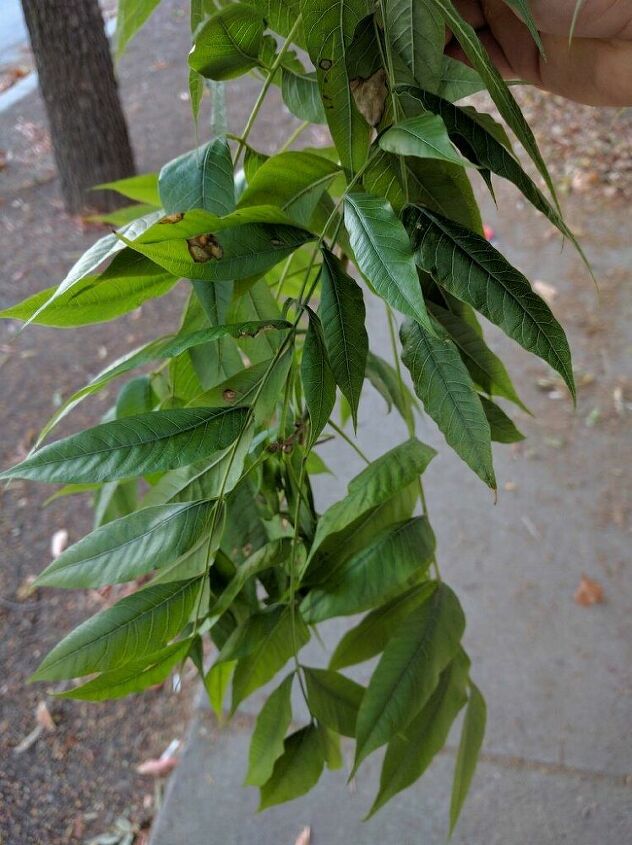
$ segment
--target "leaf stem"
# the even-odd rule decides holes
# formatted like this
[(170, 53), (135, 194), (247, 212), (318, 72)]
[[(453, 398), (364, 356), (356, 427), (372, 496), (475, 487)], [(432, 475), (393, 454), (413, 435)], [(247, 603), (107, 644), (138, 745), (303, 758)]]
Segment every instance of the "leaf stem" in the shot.
[(330, 418), (328, 425), (352, 448), (367, 465), (371, 463), (370, 459), (369, 459), (355, 442), (334, 422)]
[[(393, 121), (398, 122), (400, 115), (400, 105), (394, 90), (395, 80), (394, 68), (392, 58), (392, 51), (389, 37), (387, 20), (383, 0), (379, 0), (379, 4), (384, 30), (385, 52), (382, 46), (379, 29), (376, 21), (374, 24), (376, 32), (376, 37), (382, 61), (386, 66), (388, 77), (388, 86), (391, 97), (393, 112)], [(403, 186), (407, 204), (409, 201), (409, 195), (408, 176), (404, 157), (398, 156), (399, 160)]]
[[(398, 351), (394, 317), (392, 310), (388, 304), (385, 305), (386, 311), (390, 338), (394, 361), (400, 393), (403, 394), (404, 386), (399, 355)], [(430, 522), (427, 503), (423, 483), (421, 477), (418, 477), (419, 494), (424, 516)], [(436, 554), (433, 553), (432, 562), (436, 577), (438, 581), (442, 581)], [(407, 421), (409, 436), (413, 437), (415, 433), (414, 417)]]
[(310, 452), (309, 448), (302, 457), (298, 481), (298, 489), (294, 517), (294, 528), (290, 560), (290, 571), (289, 600), (293, 657), (297, 675), (304, 699), (311, 717), (311, 711), (302, 674), (302, 669), (298, 655), (298, 643), (296, 633), (296, 556), (299, 541), (300, 523), (300, 509), (302, 501), (302, 491), (305, 475), (307, 458)]
[(288, 150), (289, 148), (311, 124), (309, 121), (304, 121), (292, 132), (285, 142), (279, 149), (276, 154), (279, 154)]
[(272, 84), (277, 71), (281, 65), (292, 43), (292, 39), (300, 27), (302, 20), (300, 13), (294, 23), (289, 33), (270, 68), (242, 133), (241, 139), (235, 156), (234, 163), (236, 167), (243, 150), (246, 145), (248, 138)]

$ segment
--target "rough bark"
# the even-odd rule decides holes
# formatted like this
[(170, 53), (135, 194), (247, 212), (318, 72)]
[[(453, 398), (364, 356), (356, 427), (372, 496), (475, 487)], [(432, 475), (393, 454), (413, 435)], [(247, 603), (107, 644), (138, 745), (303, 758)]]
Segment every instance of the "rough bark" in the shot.
[(97, 0), (21, 0), (39, 77), (40, 89), (45, 102), (64, 204), (68, 213), (77, 213), (88, 209), (109, 210), (121, 204), (114, 193), (89, 191), (93, 185), (133, 175), (134, 161), (125, 120), (118, 94), (117, 84), (103, 20)]

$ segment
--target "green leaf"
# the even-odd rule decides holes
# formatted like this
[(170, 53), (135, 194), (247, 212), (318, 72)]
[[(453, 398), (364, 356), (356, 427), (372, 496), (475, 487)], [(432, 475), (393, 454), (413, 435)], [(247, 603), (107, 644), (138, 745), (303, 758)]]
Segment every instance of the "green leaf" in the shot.
[(446, 337), (441, 338), (433, 337), (417, 323), (411, 321), (402, 325), (401, 336), (403, 349), (402, 360), (410, 372), (417, 396), (422, 400), (425, 410), (434, 420), (444, 435), (447, 442), (481, 479), (493, 489), (497, 489), (492, 459), (490, 428), (479, 398), (468, 372), (453, 342)]
[(289, 607), (280, 607), (266, 613), (271, 619), (266, 619), (264, 631), (256, 623), (258, 616), (252, 616), (248, 619), (238, 653), (239, 659), (234, 673), (232, 707), (233, 713), (241, 701), (272, 679), (294, 654), (299, 649), (309, 640), (309, 631), (297, 612), (293, 613)]
[(220, 216), (232, 212), (235, 206), (233, 166), (230, 150), (225, 138), (215, 138), (199, 148), (184, 154), (165, 165), (160, 172), (159, 183), (160, 198), (168, 215), (192, 209), (203, 209)]
[[(227, 215), (235, 210), (235, 187), (231, 151), (225, 138), (215, 138), (205, 145), (176, 159), (163, 167), (159, 179), (159, 186), (165, 209), (170, 214), (182, 213), (194, 208), (203, 209), (215, 215)], [(191, 354), (192, 362), (204, 387), (210, 387), (225, 379), (241, 368), (242, 363), (237, 346), (232, 338), (226, 337)], [(226, 316), (233, 293), (233, 282), (228, 280), (211, 285), (200, 281), (193, 281), (193, 288), (203, 313), (196, 309), (194, 301), (190, 301), (182, 325), (183, 331), (188, 320), (192, 320), (198, 329), (209, 323), (212, 327), (226, 323)]]
[(408, 235), (388, 202), (381, 198), (362, 193), (352, 193), (346, 197), (344, 205), (344, 219), (358, 267), (379, 296), (395, 309), (426, 324), (430, 324), (418, 278)]
[(216, 13), (206, 20), (195, 34), (193, 47), (189, 55), (189, 66), (207, 79), (222, 81), (240, 76), (259, 65), (259, 55), (262, 45), (265, 21), (261, 15), (248, 5), (237, 3)]
[(425, 209), (414, 207), (406, 215), (407, 223), (413, 242), (417, 263), (451, 293), (459, 299), (470, 304), (524, 348), (546, 361), (563, 377), (574, 399), (576, 393), (569, 346), (564, 332), (546, 304), (531, 288), (528, 282), (487, 240), (448, 220)]
[(399, 731), (404, 730), (424, 706), (436, 688), (440, 674), (456, 653), (465, 627), (465, 618), (457, 598), (447, 585), (440, 583), (429, 598), (405, 619), (396, 635), (389, 641), (372, 676), (358, 714), (355, 771), (368, 754), (393, 738)]
[(244, 156), (244, 171), (246, 178), (246, 184), (249, 184), (254, 177), (257, 171), (267, 160), (269, 156), (256, 150), (247, 144)]
[(429, 0), (441, 13), (446, 25), (458, 40), (469, 61), (481, 77), (491, 97), (505, 121), (513, 131), (538, 169), (551, 193), (555, 198), (555, 188), (542, 157), (533, 133), (508, 87), (495, 67), (475, 31), (461, 16), (451, 0)]
[[(263, 223), (251, 223), (223, 229), (219, 235), (217, 228), (186, 237), (178, 238), (176, 232), (172, 231), (172, 238), (157, 240), (152, 242), (140, 241), (130, 242), (129, 246), (176, 275), (211, 282), (242, 279), (265, 272), (290, 255), (303, 244), (314, 239), (306, 230), (283, 224)], [(175, 230), (176, 226), (162, 227)]]
[(389, 412), (394, 404), (411, 434), (414, 430), (414, 417), (413, 412), (416, 405), (416, 401), (407, 386), (400, 381), (396, 370), (386, 361), (370, 351), (367, 359), (366, 376), (385, 401)]
[[(236, 295), (229, 311), (229, 317), (236, 322), (245, 321), (258, 321), (265, 322), (269, 320), (281, 320), (281, 311), (264, 278), (263, 279), (249, 287), (242, 295)], [(270, 332), (263, 332), (251, 337), (245, 335), (239, 338), (239, 345), (252, 364), (256, 364), (275, 356), (282, 339)], [(295, 257), (300, 253), (295, 253)]]
[[(272, 358), (241, 370), (222, 383), (190, 399), (190, 405), (196, 406), (232, 407), (236, 405), (249, 406), (257, 399), (255, 406), (256, 415), (259, 420), (265, 420), (271, 415), (278, 400), (292, 359), (291, 349), (288, 349), (276, 362)], [(259, 396), (257, 395), (267, 372), (266, 382)]]
[(315, 73), (301, 73), (286, 67), (282, 67), (281, 88), (283, 101), (290, 112), (299, 119), (314, 124), (326, 124), (327, 118), (320, 95), (318, 83)]
[[(55, 298), (56, 286), (51, 287), (37, 293), (19, 303), (0, 312), (0, 318), (13, 319), (59, 328), (69, 328), (109, 321), (138, 308), (147, 300), (165, 295), (174, 287), (178, 279), (144, 257), (130, 251), (118, 254), (108, 268), (99, 276), (88, 275), (60, 296)], [(51, 304), (43, 308), (53, 298)]]
[(312, 724), (294, 733), (285, 740), (283, 755), (276, 760), (271, 778), (261, 787), (261, 799), (259, 810), (292, 800), (305, 794), (313, 788), (320, 778), (324, 765), (323, 751), (319, 729)]
[(404, 119), (387, 130), (379, 139), (379, 147), (388, 152), (402, 156), (411, 156), (427, 159), (436, 159), (454, 163), (463, 167), (469, 165), (468, 161), (460, 154), (451, 141), (444, 123), (438, 115), (428, 114), (423, 114), (418, 116)]
[(191, 104), (192, 115), (195, 123), (197, 123), (199, 112), (205, 89), (205, 79), (196, 71), (189, 68), (189, 97)]
[(115, 411), (115, 415), (118, 420), (127, 417), (152, 411), (158, 400), (156, 395), (153, 391), (151, 381), (151, 377), (147, 375), (140, 375), (128, 381), (120, 390), (117, 396)]
[(291, 546), (290, 538), (284, 537), (267, 543), (248, 557), (244, 562), (240, 564), (234, 577), (211, 607), (212, 618), (218, 618), (229, 609), (248, 581), (257, 575), (267, 570), (280, 565), (290, 556)]
[(246, 408), (217, 409), (213, 407), (162, 411), (105, 423), (45, 446), (16, 466), (0, 474), (0, 478), (21, 478), (52, 482), (76, 483), (112, 480), (185, 466), (231, 444), (244, 428), (248, 414)]
[(472, 68), (448, 56), (444, 55), (440, 82), (436, 93), (442, 97), (453, 102), (476, 93), (484, 89), (484, 85), (479, 74)]
[(330, 507), (320, 518), (310, 554), (310, 560), (327, 537), (341, 531), (368, 511), (386, 501), (418, 479), (436, 454), (435, 450), (415, 439), (410, 439), (376, 459), (349, 483), (347, 496)]
[(402, 179), (402, 168), (398, 159), (380, 149), (376, 149), (367, 166), (362, 178), (362, 186), (369, 194), (382, 197), (388, 202), (398, 216), (407, 201)]
[[(284, 0), (280, 2), (276, 0), (245, 0), (248, 4), (257, 8), (266, 20), (270, 29), (282, 36), (287, 37), (294, 27), (301, 12), (301, 0)], [(294, 35), (294, 42), (304, 48), (304, 35), (300, 26)]]
[(470, 694), (463, 724), (455, 768), (450, 809), (450, 834), (453, 832), (466, 799), (474, 773), (484, 738), (487, 714), (485, 700), (477, 687), (470, 681)]
[(210, 704), (217, 718), (221, 721), (223, 714), (223, 703), (234, 672), (236, 661), (231, 661), (227, 662), (218, 662), (213, 665), (204, 678), (204, 683)]
[(133, 221), (154, 211), (157, 206), (148, 204), (133, 204), (105, 214), (96, 214), (87, 216), (85, 219), (90, 222), (101, 223), (105, 223), (117, 228), (124, 226)]
[(354, 280), (346, 273), (340, 260), (327, 249), (323, 247), (323, 268), (321, 276), (321, 292), (320, 315), (328, 357), (336, 382), (349, 403), (354, 423), (357, 428), (357, 412), (365, 374), (369, 342), (365, 324), (366, 312), (362, 290)]
[(480, 399), (486, 416), (490, 426), (492, 440), (501, 443), (510, 444), (522, 441), (526, 438), (519, 430), (514, 423), (500, 407), (482, 395)]
[(161, 201), (158, 188), (158, 175), (155, 173), (147, 173), (96, 185), (92, 190), (111, 190), (137, 202), (147, 204), (157, 208), (161, 208)]
[(505, 0), (506, 4), (514, 9), (520, 18), (527, 26), (539, 50), (544, 58), (544, 50), (540, 34), (528, 0)]
[(313, 475), (326, 474), (333, 475), (332, 471), (321, 457), (312, 449), (307, 458), (306, 465), (306, 473), (311, 476)]
[(526, 411), (528, 410), (519, 397), (503, 363), (489, 348), (481, 336), (472, 325), (460, 316), (432, 302), (429, 307), (432, 314), (447, 331), (455, 344), (474, 382), (486, 393), (506, 398)]
[(478, 205), (466, 172), (463, 168), (447, 162), (412, 158), (407, 161), (407, 169), (410, 201), (418, 202), (476, 232), (483, 235), (483, 225)]
[(397, 523), (411, 518), (417, 503), (419, 492), (418, 478), (406, 485), (396, 489), (392, 496), (386, 498), (379, 504), (365, 510), (341, 530), (329, 534), (311, 559), (303, 580), (306, 585), (317, 586), (327, 579), (330, 574), (352, 557), (370, 545), (381, 532)]
[(301, 376), (305, 398), (310, 420), (310, 430), (307, 445), (308, 449), (312, 447), (326, 425), (334, 408), (336, 392), (336, 382), (328, 358), (322, 326), (320, 320), (311, 308), (307, 307), (309, 318), (309, 324), (304, 344), (301, 365)]
[(160, 480), (149, 489), (143, 499), (143, 507), (149, 507), (158, 505), (214, 499), (219, 497), (221, 490), (225, 494), (230, 493), (238, 483), (243, 473), (244, 465), (252, 440), (255, 426), (251, 425), (241, 433), (239, 443), (218, 452), (201, 462), (165, 473)]
[(463, 652), (458, 652), (456, 657), (442, 673), (431, 698), (402, 734), (396, 735), (389, 743), (382, 767), (379, 792), (370, 811), (370, 817), (395, 795), (418, 780), (445, 743), (451, 726), (467, 699), (465, 691), (469, 662)]
[(191, 648), (192, 639), (175, 642), (155, 653), (127, 663), (123, 667), (104, 673), (82, 685), (58, 694), (58, 697), (92, 701), (112, 700), (140, 692), (164, 682), (177, 664), (185, 660)]
[(180, 632), (190, 617), (202, 585), (201, 578), (192, 580), (150, 585), (127, 597), (83, 623), (66, 636), (44, 659), (33, 676), (33, 680), (55, 681), (78, 677), (92, 673), (116, 669), (127, 663), (155, 652)]
[(307, 690), (307, 695), (310, 711), (318, 721), (336, 733), (348, 737), (354, 737), (358, 711), (365, 691), (361, 685), (332, 670), (303, 667)]
[(512, 182), (523, 194), (527, 200), (567, 237), (572, 241), (582, 254), (575, 237), (558, 212), (524, 170), (511, 151), (506, 136), (496, 134), (498, 128), (489, 123), (489, 115), (481, 114), (470, 108), (459, 108), (446, 100), (419, 89), (404, 87), (400, 93), (409, 106), (422, 107), (442, 118), (450, 136), (457, 146), (478, 165)]
[(365, 162), (369, 148), (370, 128), (357, 109), (352, 92), (346, 64), (348, 51), (358, 24), (369, 11), (367, 0), (301, 0), (301, 5), (308, 53), (316, 69), (318, 82), (329, 127), (343, 166), (349, 174), (354, 175)]
[(38, 585), (72, 588), (93, 588), (130, 581), (139, 575), (161, 568), (186, 552), (208, 528), (213, 506), (206, 501), (145, 508), (101, 527), (64, 551), (37, 578)]
[(341, 750), (340, 743), (340, 736), (327, 728), (324, 724), (319, 723), (318, 727), (320, 734), (324, 758), (326, 766), (331, 770), (338, 770), (344, 767), (344, 761)]
[(291, 700), (291, 691), (294, 674), (288, 675), (278, 688), (269, 696), (258, 716), (251, 740), (249, 754), (249, 766), (244, 785), (257, 786), (263, 786), (272, 776), (275, 762), (281, 757), (284, 751), (284, 738), (290, 724), (292, 715)]
[(118, 230), (117, 234), (111, 234), (103, 237), (94, 244), (77, 260), (68, 273), (46, 302), (42, 303), (28, 321), (29, 323), (36, 320), (52, 303), (72, 289), (76, 284), (90, 275), (107, 260), (112, 258), (119, 252), (125, 248), (125, 243), (120, 236), (133, 240), (160, 219), (160, 212), (157, 211), (134, 221)]
[(319, 586), (308, 593), (301, 605), (301, 613), (309, 625), (337, 616), (349, 615), (371, 609), (392, 597), (393, 593), (403, 590), (411, 578), (421, 578), (434, 557), (435, 539), (426, 517), (416, 517), (388, 528), (366, 547), (339, 566), (331, 569), (328, 578)]
[(367, 661), (381, 653), (394, 635), (400, 630), (403, 623), (415, 608), (426, 601), (436, 589), (436, 582), (426, 582), (400, 595), (368, 614), (358, 625), (347, 632), (339, 642), (330, 660), (329, 667), (336, 670)]
[(385, 0), (384, 5), (386, 31), (393, 49), (404, 61), (413, 77), (421, 85), (430, 90), (436, 90), (440, 82), (443, 63), (445, 28), (441, 17), (427, 0)]
[(194, 350), (199, 347), (204, 347), (208, 357), (207, 343), (220, 342), (224, 338), (251, 338), (271, 330), (283, 330), (292, 326), (285, 321), (277, 320), (231, 324), (158, 339), (125, 355), (104, 369), (87, 385), (74, 393), (63, 403), (43, 429), (37, 442), (41, 442), (54, 426), (85, 398), (99, 391), (115, 379), (134, 369), (145, 365), (155, 360), (167, 360), (178, 357), (188, 350)]
[(145, 23), (158, 5), (161, 0), (118, 0), (115, 37), (116, 45), (116, 55), (117, 59), (121, 57), (127, 45)]
[[(228, 313), (232, 299), (234, 286), (232, 281), (216, 282), (212, 284), (195, 280), (192, 284), (195, 296), (190, 299), (180, 332), (181, 334), (189, 327), (193, 329), (209, 326), (218, 327), (228, 323)], [(232, 337), (226, 336), (209, 343), (194, 347), (189, 353), (194, 368), (203, 387), (209, 388), (231, 376), (243, 367), (243, 363), (236, 340)]]
[(221, 216), (203, 209), (194, 209), (162, 217), (145, 228), (136, 238), (137, 244), (161, 244), (165, 242), (192, 239), (208, 233), (217, 234), (249, 224), (269, 224), (282, 226), (291, 225), (291, 220), (279, 208), (271, 205), (264, 205), (236, 210), (228, 214)]
[(322, 196), (339, 173), (339, 168), (336, 164), (321, 156), (302, 151), (291, 151), (278, 154), (269, 158), (259, 167), (239, 201), (239, 208), (267, 205), (279, 206), (290, 218), (299, 225), (307, 227)]
[(136, 479), (117, 482), (109, 482), (101, 485), (95, 494), (93, 502), (94, 512), (94, 527), (98, 528), (114, 520), (128, 515), (138, 507)]

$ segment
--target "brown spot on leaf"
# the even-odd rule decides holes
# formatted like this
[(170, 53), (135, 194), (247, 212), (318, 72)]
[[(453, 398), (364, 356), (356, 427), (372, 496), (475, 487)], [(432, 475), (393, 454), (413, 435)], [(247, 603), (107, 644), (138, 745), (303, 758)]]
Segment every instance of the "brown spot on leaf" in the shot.
[(330, 59), (323, 59), (319, 62), (319, 66), (322, 70), (326, 71), (330, 69), (332, 67), (333, 63)]
[(223, 391), (223, 399), (226, 401), (234, 401), (237, 396), (236, 390), (228, 388)]
[(188, 247), (190, 255), (196, 263), (204, 263), (213, 259), (218, 260), (222, 258), (224, 254), (223, 249), (215, 237), (211, 233), (198, 236), (187, 240)]
[(160, 224), (174, 224), (180, 222), (184, 219), (184, 213), (173, 213), (163, 216), (159, 221)]
[(378, 125), (383, 115), (388, 91), (386, 84), (386, 71), (382, 68), (368, 78), (358, 78), (351, 80), (350, 86), (357, 108), (369, 125), (374, 127)]

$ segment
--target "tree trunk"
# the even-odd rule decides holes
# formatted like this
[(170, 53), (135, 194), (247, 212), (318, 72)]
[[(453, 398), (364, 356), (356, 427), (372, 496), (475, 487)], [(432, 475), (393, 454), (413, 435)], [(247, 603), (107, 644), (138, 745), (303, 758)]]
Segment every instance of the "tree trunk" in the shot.
[(113, 192), (91, 192), (93, 185), (129, 176), (134, 173), (134, 162), (125, 119), (120, 102), (110, 51), (98, 0), (21, 0), (37, 68), (40, 88), (46, 106), (53, 148), (66, 210), (70, 213), (77, 213), (88, 209), (109, 210), (121, 203)]

